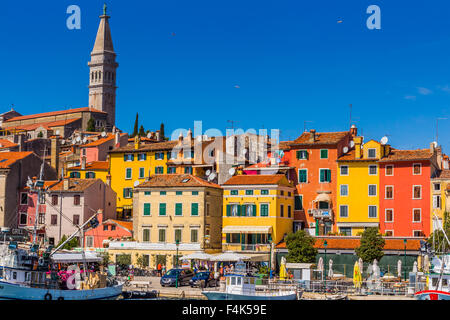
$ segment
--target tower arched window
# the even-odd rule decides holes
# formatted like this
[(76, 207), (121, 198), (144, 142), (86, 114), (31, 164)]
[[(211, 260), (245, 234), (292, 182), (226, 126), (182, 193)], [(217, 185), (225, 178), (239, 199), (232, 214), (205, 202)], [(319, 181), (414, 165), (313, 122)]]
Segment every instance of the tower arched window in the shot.
[(99, 75), (99, 80), (101, 80), (101, 78), (102, 72), (100, 70)]

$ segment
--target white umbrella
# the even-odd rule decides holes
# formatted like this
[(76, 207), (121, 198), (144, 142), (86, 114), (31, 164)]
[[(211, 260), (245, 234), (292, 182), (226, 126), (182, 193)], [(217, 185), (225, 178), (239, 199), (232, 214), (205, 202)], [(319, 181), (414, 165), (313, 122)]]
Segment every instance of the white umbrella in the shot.
[(418, 268), (417, 265), (418, 265), (417, 261), (414, 261), (413, 269), (412, 272), (416, 272), (417, 273), (418, 272)]
[(225, 252), (218, 255), (211, 257), (210, 261), (235, 261), (246, 260), (250, 259), (250, 257), (240, 254), (233, 252)]
[(424, 260), (424, 265), (423, 269), (425, 273), (428, 273), (429, 271), (430, 262), (429, 261), (429, 256), (427, 255), (425, 255)]
[(212, 257), (212, 255), (210, 255), (204, 252), (199, 251), (186, 255), (183, 256), (179, 259), (184, 260), (210, 260)]
[(323, 258), (321, 257), (320, 256), (317, 267), (318, 270), (323, 272), (324, 268)]
[(359, 258), (358, 260), (358, 264), (361, 275), (362, 277), (363, 271), (363, 262), (362, 258)]
[(333, 261), (331, 258), (329, 261), (329, 268), (328, 275), (330, 278), (333, 277), (333, 273), (334, 275), (332, 267), (333, 265)]
[(380, 275), (380, 270), (377, 263), (378, 263), (377, 259), (374, 259), (373, 263), (372, 268), (373, 275), (375, 279), (378, 279)]
[(398, 260), (397, 267), (398, 276), (400, 279), (402, 275), (401, 273), (402, 265), (402, 261), (400, 260)]

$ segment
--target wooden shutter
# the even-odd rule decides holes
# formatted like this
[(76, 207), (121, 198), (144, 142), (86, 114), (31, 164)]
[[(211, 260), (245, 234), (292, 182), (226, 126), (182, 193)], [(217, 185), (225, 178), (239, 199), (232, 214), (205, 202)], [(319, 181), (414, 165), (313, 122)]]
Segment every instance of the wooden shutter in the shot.
[(226, 208), (226, 214), (227, 216), (231, 216), (231, 205), (227, 205)]
[(251, 205), (253, 206), (253, 210), (252, 215), (255, 216), (256, 216), (256, 214), (257, 206), (255, 205)]
[(321, 169), (320, 172), (320, 182), (324, 182), (325, 180), (325, 170)]

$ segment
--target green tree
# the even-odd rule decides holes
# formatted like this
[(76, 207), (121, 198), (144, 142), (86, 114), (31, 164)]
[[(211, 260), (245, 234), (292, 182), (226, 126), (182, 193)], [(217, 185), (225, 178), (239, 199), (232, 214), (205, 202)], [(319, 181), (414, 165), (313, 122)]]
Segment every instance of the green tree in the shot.
[(318, 251), (314, 246), (315, 242), (315, 239), (303, 230), (300, 230), (295, 233), (289, 234), (286, 238), (286, 246), (288, 250), (288, 254), (286, 258), (287, 262), (300, 263), (310, 263), (314, 262)]
[(124, 265), (128, 266), (131, 265), (131, 255), (129, 254), (121, 254), (116, 257), (116, 263), (119, 265)]
[(131, 138), (134, 138), (138, 133), (138, 113), (136, 113), (136, 117), (135, 120), (133, 134), (132, 132)]
[(141, 254), (140, 256), (137, 252), (136, 255), (136, 265), (141, 268), (144, 268), (145, 266), (144, 256)]
[[(445, 248), (448, 248), (449, 244), (447, 242), (445, 238), (444, 233), (441, 229), (439, 229), (432, 232), (427, 240), (428, 244), (434, 245), (434, 248), (436, 252), (445, 252)], [(450, 238), (450, 212), (444, 212), (443, 219), (443, 226), (442, 226), (448, 238), (449, 236)]]
[(103, 260), (102, 262), (104, 266), (108, 266), (111, 261), (109, 253), (106, 251), (104, 252), (103, 252), (99, 255), (101, 256)]
[(142, 126), (144, 125), (141, 125), (139, 131), (138, 135), (140, 136), (138, 137), (144, 137), (146, 136), (144, 127)]
[(160, 128), (160, 138), (161, 140), (165, 140), (164, 127), (164, 123), (161, 123)]
[[(61, 249), (71, 250), (74, 248), (79, 247), (79, 243), (78, 238), (74, 237), (64, 245)], [(65, 235), (63, 235), (59, 243), (58, 243), (57, 247), (62, 244), (62, 243), (68, 239), (69, 238)]]
[(95, 132), (95, 120), (91, 117), (88, 121), (86, 131), (91, 132)]
[(37, 135), (38, 138), (42, 138), (43, 137), (43, 133), (41, 130)]
[(363, 262), (371, 262), (376, 258), (378, 262), (384, 255), (383, 249), (385, 244), (385, 241), (382, 236), (379, 232), (378, 228), (374, 227), (366, 229), (362, 234), (360, 243), (360, 247), (355, 249), (357, 256), (363, 260)]

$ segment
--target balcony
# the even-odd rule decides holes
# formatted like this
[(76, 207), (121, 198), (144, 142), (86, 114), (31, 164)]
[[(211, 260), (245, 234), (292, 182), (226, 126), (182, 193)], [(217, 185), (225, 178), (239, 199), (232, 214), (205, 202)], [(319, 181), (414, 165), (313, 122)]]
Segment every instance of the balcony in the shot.
[(249, 252), (253, 253), (258, 252), (264, 252), (262, 253), (270, 252), (270, 244), (241, 244), (237, 243), (235, 244), (228, 243), (226, 244), (222, 244), (222, 251), (226, 251), (245, 252)]
[(311, 209), (307, 212), (312, 215), (313, 215), (314, 218), (324, 219), (328, 219), (332, 220), (333, 216), (333, 212), (332, 209)]

